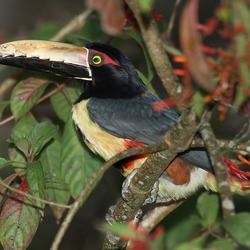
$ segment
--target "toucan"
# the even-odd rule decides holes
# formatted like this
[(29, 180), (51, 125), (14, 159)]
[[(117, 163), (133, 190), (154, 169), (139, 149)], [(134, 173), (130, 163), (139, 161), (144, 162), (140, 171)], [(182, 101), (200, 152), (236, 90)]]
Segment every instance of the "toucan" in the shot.
[[(118, 49), (102, 43), (91, 43), (84, 47), (80, 47), (68, 44), (45, 41), (28, 40), (11, 42), (0, 45), (0, 63), (59, 75), (79, 80), (83, 88), (83, 92), (73, 104), (72, 115), (76, 128), (83, 140), (91, 150), (107, 160), (119, 153), (129, 148), (152, 144), (160, 142), (168, 130), (174, 126), (179, 118), (179, 114), (173, 109), (168, 107), (157, 111), (153, 106), (161, 100), (149, 90), (140, 78), (135, 68), (127, 56)], [(188, 197), (203, 187), (208, 190), (217, 191), (217, 186), (213, 170), (206, 148), (192, 148), (178, 154), (161, 176), (158, 182), (157, 202), (167, 202)], [(123, 160), (118, 167), (122, 174), (127, 176), (140, 167), (149, 155), (141, 155)], [(248, 180), (249, 176), (242, 174), (240, 178), (228, 169), (228, 173), (231, 175), (230, 182), (232, 191), (241, 194), (245, 193), (244, 185), (241, 179)]]

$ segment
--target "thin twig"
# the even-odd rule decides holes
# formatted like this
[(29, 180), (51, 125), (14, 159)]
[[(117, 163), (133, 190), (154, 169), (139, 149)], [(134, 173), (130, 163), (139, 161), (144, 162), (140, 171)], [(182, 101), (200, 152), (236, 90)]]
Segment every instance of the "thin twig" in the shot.
[(167, 37), (169, 38), (171, 37), (171, 33), (173, 29), (174, 23), (176, 16), (177, 9), (181, 1), (180, 0), (176, 0), (174, 4), (174, 7), (169, 21), (167, 31)]
[(200, 131), (206, 145), (207, 151), (208, 151), (213, 168), (218, 187), (218, 191), (221, 198), (221, 201), (223, 217), (226, 218), (235, 214), (235, 208), (229, 181), (227, 175), (226, 167), (225, 166), (220, 149), (213, 131), (212, 130), (211, 126), (208, 122), (209, 116), (209, 112), (205, 113), (202, 119), (200, 126)]
[(44, 203), (49, 205), (54, 206), (70, 209), (72, 205), (59, 204), (59, 203), (52, 202), (36, 197), (33, 196), (29, 194), (12, 187), (4, 183), (2, 179), (0, 177), (0, 185), (4, 186), (6, 188), (11, 191), (19, 194), (31, 199)]
[(142, 220), (139, 224), (138, 228), (142, 228), (142, 229), (147, 231), (148, 233), (152, 231), (165, 217), (182, 204), (183, 204), (185, 200), (180, 200), (166, 205), (158, 206), (151, 210), (145, 215), (144, 215)]
[(4, 95), (9, 89), (13, 87), (13, 86), (17, 81), (17, 79), (19, 79), (25, 71), (26, 70), (20, 69), (18, 69), (13, 75), (5, 79), (0, 85), (0, 98), (4, 96)]
[[(58, 85), (58, 87), (53, 90), (40, 98), (37, 102), (36, 104), (38, 104), (49, 98), (49, 97), (53, 95), (59, 91), (61, 91), (66, 85), (64, 84), (60, 84), (62, 85)], [(12, 115), (13, 116), (10, 116), (0, 122), (0, 126), (1, 126), (15, 119), (16, 118)]]
[[(233, 140), (225, 140), (221, 139), (223, 140), (216, 140), (220, 148), (226, 149), (227, 150), (231, 152), (233, 152), (244, 155), (245, 156), (250, 156), (250, 144), (249, 142), (243, 143), (238, 143)], [(190, 146), (190, 147), (195, 148), (204, 148), (206, 147), (204, 142), (202, 138), (195, 138), (192, 142)]]
[(166, 55), (162, 40), (161, 40), (159, 31), (155, 21), (152, 18), (147, 26), (144, 24), (142, 16), (140, 7), (137, 0), (126, 0), (126, 2), (133, 13), (137, 21), (141, 31), (144, 41), (157, 73), (163, 85), (169, 94), (170, 98), (178, 98), (182, 92), (182, 88), (177, 79), (173, 71), (173, 69), (168, 57)]
[(0, 122), (0, 126), (1, 126), (13, 120), (14, 120), (14, 116), (12, 115), (8, 117)]
[(63, 38), (69, 34), (78, 30), (84, 25), (86, 21), (93, 11), (94, 10), (88, 9), (86, 9), (80, 14), (76, 16), (71, 20), (59, 31), (49, 40), (54, 41), (59, 41), (63, 39)]
[(37, 104), (41, 103), (42, 102), (50, 97), (56, 93), (62, 90), (66, 85), (67, 84), (59, 84), (57, 88), (51, 91), (45, 95), (40, 98), (37, 102)]

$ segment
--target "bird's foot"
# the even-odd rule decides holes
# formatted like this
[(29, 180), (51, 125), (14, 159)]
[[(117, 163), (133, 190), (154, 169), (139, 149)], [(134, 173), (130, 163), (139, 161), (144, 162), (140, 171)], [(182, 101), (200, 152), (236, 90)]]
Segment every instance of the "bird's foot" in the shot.
[(115, 205), (111, 205), (113, 206), (109, 207), (107, 214), (105, 215), (105, 219), (108, 224), (111, 225), (113, 224), (114, 220), (113, 214), (114, 214)]
[[(115, 205), (114, 205), (109, 208), (107, 213), (105, 217), (106, 222), (110, 225), (111, 225), (115, 222), (114, 217), (114, 215)], [(139, 209), (133, 219), (130, 223), (132, 223), (134, 225), (138, 225), (139, 222), (141, 217), (142, 217), (143, 213), (144, 212), (140, 209)]]
[[(130, 191), (129, 193), (128, 189), (131, 183), (131, 181), (134, 176), (138, 170), (139, 169), (135, 169), (129, 174), (128, 174), (125, 180), (122, 185), (122, 189), (121, 193), (122, 197), (125, 201), (128, 201), (130, 199), (128, 198)], [(156, 202), (158, 194), (159, 188), (159, 181), (156, 181), (149, 195), (145, 200), (143, 204), (144, 205), (146, 205), (151, 204)]]

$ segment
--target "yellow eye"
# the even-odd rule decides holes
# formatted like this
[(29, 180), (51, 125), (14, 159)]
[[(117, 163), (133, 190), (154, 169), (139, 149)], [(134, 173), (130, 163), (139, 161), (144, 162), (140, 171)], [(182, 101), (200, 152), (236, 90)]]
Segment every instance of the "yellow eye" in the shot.
[(92, 57), (92, 60), (93, 64), (97, 65), (101, 64), (102, 60), (101, 56), (97, 55), (96, 55)]

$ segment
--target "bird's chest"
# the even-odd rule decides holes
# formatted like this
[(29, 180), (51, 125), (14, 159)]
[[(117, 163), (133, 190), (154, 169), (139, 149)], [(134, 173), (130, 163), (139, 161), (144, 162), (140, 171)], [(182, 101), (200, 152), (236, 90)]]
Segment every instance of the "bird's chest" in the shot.
[(84, 100), (79, 103), (75, 104), (72, 111), (72, 117), (76, 126), (77, 126), (81, 133), (85, 142), (90, 149), (95, 153), (99, 154), (101, 156), (106, 160), (110, 159), (110, 158), (126, 149), (126, 140), (122, 139), (123, 138), (118, 138), (110, 134), (103, 130), (90, 118), (87, 107), (88, 100)]

